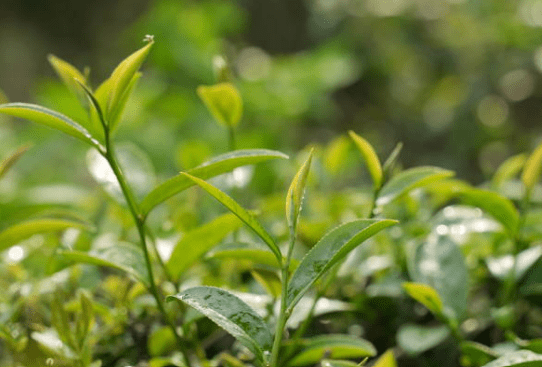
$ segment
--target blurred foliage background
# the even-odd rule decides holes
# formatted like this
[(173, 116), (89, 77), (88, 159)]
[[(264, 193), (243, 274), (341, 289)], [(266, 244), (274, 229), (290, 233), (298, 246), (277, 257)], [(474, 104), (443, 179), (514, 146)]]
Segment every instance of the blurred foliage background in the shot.
[[(123, 57), (141, 46), (145, 34), (155, 35), (156, 44), (143, 70), (144, 74), (127, 112), (118, 138), (133, 141), (149, 153), (160, 174), (165, 177), (227, 150), (227, 133), (216, 126), (195, 93), (197, 85), (216, 83), (212, 62), (221, 54), (231, 67), (232, 77), (244, 98), (244, 117), (239, 129), (238, 148), (270, 148), (292, 153), (313, 142), (329, 150), (340, 149), (346, 131), (351, 128), (373, 143), (381, 156), (386, 156), (399, 140), (405, 144), (401, 160), (407, 166), (431, 164), (455, 170), (458, 176), (476, 184), (485, 181), (506, 157), (533, 149), (541, 135), (542, 89), (540, 83), (542, 68), (542, 0), (359, 0), (251, 1), (127, 0), (86, 2), (29, 0), (5, 0), (0, 3), (0, 86), (10, 101), (33, 101), (62, 111), (73, 118), (82, 113), (57, 79), (45, 56), (50, 52), (81, 68), (90, 67), (92, 83), (97, 86)], [(56, 133), (32, 125), (8, 123), (0, 124), (0, 155), (4, 156), (21, 142), (32, 141), (36, 144), (34, 157), (46, 155), (69, 166), (72, 158), (57, 150), (59, 145), (83, 156), (75, 141), (67, 142)], [(42, 165), (42, 159), (27, 157), (21, 166), (34, 173), (27, 180), (63, 181), (71, 175), (82, 181), (88, 175), (82, 167), (58, 173)]]

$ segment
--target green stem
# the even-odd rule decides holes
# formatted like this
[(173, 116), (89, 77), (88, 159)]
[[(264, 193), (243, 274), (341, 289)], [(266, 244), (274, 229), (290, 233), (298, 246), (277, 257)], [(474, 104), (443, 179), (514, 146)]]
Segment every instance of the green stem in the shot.
[(107, 128), (105, 130), (105, 137), (106, 149), (104, 157), (107, 160), (117, 179), (122, 191), (137, 228), (140, 239), (140, 243), (143, 251), (149, 279), (149, 290), (155, 299), (157, 303), (158, 308), (164, 319), (173, 332), (181, 350), (183, 352), (188, 367), (192, 367), (191, 366), (185, 341), (178, 333), (175, 325), (169, 317), (165, 309), (163, 298), (156, 284), (149, 251), (146, 241), (144, 218), (140, 213), (135, 197), (122, 172), (115, 156), (109, 132)]
[(278, 367), (279, 352), (287, 320), (292, 310), (287, 310), (287, 296), (289, 277), (289, 269), (295, 241), (295, 229), (291, 228), (290, 231), (290, 241), (287, 254), (286, 259), (282, 266), (282, 274), (281, 278), (282, 282), (281, 297), (281, 302), (279, 314), (276, 324), (274, 342), (272, 348), (270, 363), (270, 367)]

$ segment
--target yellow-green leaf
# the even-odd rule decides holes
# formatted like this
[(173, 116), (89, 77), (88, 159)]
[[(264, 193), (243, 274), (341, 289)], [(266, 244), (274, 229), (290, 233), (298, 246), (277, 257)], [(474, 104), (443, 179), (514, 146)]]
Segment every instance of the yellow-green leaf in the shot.
[(524, 168), (521, 178), (528, 192), (532, 189), (539, 179), (542, 167), (542, 145), (541, 143), (529, 157), (526, 162)]
[(441, 299), (439, 295), (435, 289), (425, 284), (409, 282), (403, 283), (403, 287), (410, 297), (421, 303), (429, 310), (434, 314), (438, 316), (443, 315), (443, 304)]
[(52, 66), (59, 77), (68, 89), (81, 101), (85, 101), (84, 96), (77, 82), (78, 81), (86, 85), (86, 78), (79, 70), (69, 63), (51, 54), (47, 57), (49, 62)]
[(114, 111), (119, 108), (119, 104), (122, 99), (124, 94), (129, 87), (131, 82), (147, 56), (154, 42), (150, 41), (149, 43), (123, 60), (115, 69), (108, 81), (110, 90), (107, 108), (107, 117), (110, 118)]
[(372, 367), (397, 367), (397, 363), (396, 361), (392, 350), (389, 350), (383, 354), (375, 363)]
[(352, 131), (349, 131), (349, 135), (353, 140), (357, 148), (358, 148), (364, 159), (370, 174), (373, 180), (375, 190), (381, 189), (382, 181), (382, 169), (380, 161), (373, 148), (371, 144), (361, 137)]
[(232, 83), (220, 83), (212, 86), (199, 86), (197, 89), (197, 93), (217, 122), (221, 123), (227, 127), (232, 128), (238, 125), (242, 115), (243, 109), (242, 99), (238, 91)]
[(502, 163), (494, 174), (492, 178), (492, 186), (497, 188), (501, 185), (506, 181), (509, 180), (519, 173), (524, 166), (525, 162), (527, 158), (525, 154), (520, 154), (511, 157), (507, 159)]
[(297, 225), (297, 222), (301, 208), (306, 183), (314, 150), (310, 150), (309, 156), (295, 176), (288, 190), (286, 198), (286, 216), (288, 224), (292, 231), (294, 232)]

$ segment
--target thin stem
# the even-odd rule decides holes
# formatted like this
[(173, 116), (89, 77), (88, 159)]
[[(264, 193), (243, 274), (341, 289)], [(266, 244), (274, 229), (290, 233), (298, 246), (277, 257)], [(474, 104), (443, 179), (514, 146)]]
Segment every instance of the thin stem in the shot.
[(137, 228), (140, 239), (140, 243), (143, 251), (149, 279), (149, 290), (155, 299), (159, 310), (167, 324), (172, 329), (179, 346), (185, 357), (187, 367), (191, 366), (185, 342), (178, 333), (176, 328), (165, 309), (163, 298), (156, 284), (150, 256), (146, 240), (144, 219), (139, 210), (135, 197), (122, 172), (116, 158), (112, 147), (110, 135), (106, 127), (105, 132), (106, 151), (104, 156), (108, 162), (116, 177), (126, 200), (128, 207), (132, 215)]
[(290, 242), (288, 247), (288, 251), (285, 262), (283, 263), (281, 281), (282, 279), (281, 300), (279, 315), (276, 324), (275, 334), (270, 363), (270, 367), (278, 367), (278, 360), (280, 348), (287, 320), (289, 316), (290, 312), (287, 308), (287, 296), (289, 277), (289, 269), (295, 241), (295, 231), (292, 227), (290, 230)]

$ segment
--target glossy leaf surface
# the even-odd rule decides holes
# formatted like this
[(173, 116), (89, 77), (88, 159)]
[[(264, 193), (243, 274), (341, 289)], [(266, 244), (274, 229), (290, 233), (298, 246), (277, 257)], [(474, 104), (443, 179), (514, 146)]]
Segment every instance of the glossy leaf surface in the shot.
[(288, 285), (287, 302), (289, 308), (292, 308), (315, 281), (319, 278), (330, 268), (341, 260), (352, 250), (364, 241), (385, 228), (398, 223), (393, 220), (375, 220), (363, 219), (354, 221), (338, 226), (329, 232), (307, 253), (294, 273)]
[(442, 325), (431, 327), (412, 324), (405, 324), (400, 327), (396, 336), (398, 345), (407, 353), (414, 355), (422, 353), (435, 347), (444, 341), (451, 334), (447, 326)]
[[(277, 151), (261, 149), (255, 149), (251, 150), (240, 150), (231, 152), (218, 156), (213, 159), (186, 172), (201, 179), (207, 179), (230, 171), (241, 166), (259, 163), (267, 160), (279, 158), (286, 159), (289, 157)], [(141, 204), (141, 211), (145, 216), (156, 206), (176, 194), (194, 185), (194, 182), (184, 175), (180, 174), (155, 187), (144, 199)]]
[(413, 189), (420, 187), (444, 178), (450, 177), (454, 175), (454, 172), (436, 167), (427, 167), (417, 167), (406, 170), (396, 175), (385, 184), (380, 191), (376, 204), (379, 205), (384, 205), (392, 201), (396, 198), (408, 192)]
[(484, 367), (542, 367), (542, 355), (526, 350), (520, 350), (513, 352), (507, 353), (499, 358), (483, 366)]
[(38, 105), (23, 103), (10, 103), (6, 104), (0, 105), (0, 113), (4, 113), (16, 117), (29, 120), (61, 131), (69, 135), (85, 142), (96, 148), (103, 149), (99, 143), (99, 142), (92, 138), (89, 132), (79, 124), (68, 117), (60, 113)]
[(176, 295), (168, 297), (168, 300), (177, 299), (189, 305), (205, 315), (219, 326), (236, 338), (240, 342), (255, 354), (260, 361), (265, 361), (264, 352), (271, 350), (273, 340), (268, 326), (262, 318), (251, 308), (244, 302), (236, 296), (222, 289), (211, 287), (195, 287), (181, 292)]

